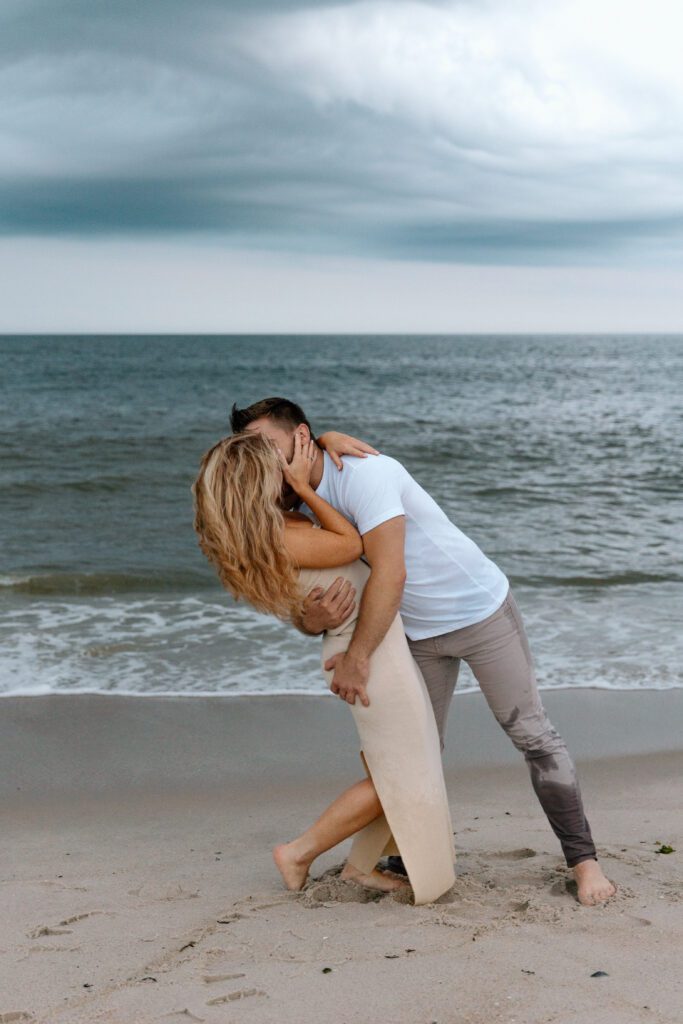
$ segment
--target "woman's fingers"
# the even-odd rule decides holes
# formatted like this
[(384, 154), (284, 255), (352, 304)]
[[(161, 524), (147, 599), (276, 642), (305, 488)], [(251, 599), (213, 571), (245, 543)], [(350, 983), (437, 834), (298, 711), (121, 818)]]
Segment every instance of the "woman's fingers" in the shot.
[(340, 435), (340, 440), (338, 444), (338, 448), (332, 447), (327, 448), (328, 453), (339, 470), (343, 469), (342, 455), (349, 455), (362, 458), (366, 458), (370, 454), (376, 455), (381, 454), (375, 448), (359, 439), (346, 435)]
[(359, 457), (366, 458), (368, 454), (372, 454), (376, 455), (380, 454), (377, 450), (361, 441), (356, 441), (353, 446), (350, 446), (350, 451), (347, 453)]
[(360, 457), (365, 457), (369, 454), (379, 455), (379, 451), (367, 443), (357, 438), (346, 435), (343, 450), (344, 453)]
[(310, 444), (299, 431), (293, 434), (293, 448), (291, 462), (287, 463), (282, 452), (278, 449), (286, 480), (294, 487), (303, 486), (309, 482), (312, 468), (314, 453), (310, 448)]

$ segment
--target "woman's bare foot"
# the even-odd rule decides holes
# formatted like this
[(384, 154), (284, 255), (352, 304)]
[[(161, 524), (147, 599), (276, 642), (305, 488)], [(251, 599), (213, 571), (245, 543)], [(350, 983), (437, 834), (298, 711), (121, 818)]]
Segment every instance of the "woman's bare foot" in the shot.
[(400, 878), (374, 870), (368, 874), (363, 873), (347, 862), (340, 875), (340, 880), (350, 880), (358, 883), (368, 888), (385, 892), (390, 892), (403, 888), (407, 886), (407, 880)]
[(572, 870), (578, 887), (578, 899), (581, 904), (587, 906), (594, 906), (604, 901), (616, 893), (616, 886), (605, 876), (599, 863), (593, 859), (587, 859), (574, 866)]
[(307, 879), (310, 862), (304, 861), (296, 848), (296, 844), (293, 842), (276, 846), (272, 852), (275, 863), (279, 870), (288, 889), (298, 891), (302, 889)]

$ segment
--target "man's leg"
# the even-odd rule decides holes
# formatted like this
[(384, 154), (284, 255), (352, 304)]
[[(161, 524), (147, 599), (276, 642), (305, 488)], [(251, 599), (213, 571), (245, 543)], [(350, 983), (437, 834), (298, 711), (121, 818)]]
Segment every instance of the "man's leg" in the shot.
[(412, 655), (422, 673), (434, 712), (442, 751), (444, 750), (447, 718), (458, 676), (460, 664), (460, 658), (444, 655), (441, 650), (440, 637), (414, 641), (407, 640)]
[(532, 658), (522, 619), (513, 596), (510, 592), (501, 607), (481, 623), (456, 631), (441, 638), (442, 648), (464, 659), (469, 664), (496, 719), (518, 749), (523, 752), (529, 768), (534, 789), (562, 848), (568, 866), (575, 868), (581, 903), (596, 904), (616, 891), (600, 868), (588, 821), (585, 815), (575, 767), (562, 738), (549, 720), (538, 694)]
[(569, 867), (589, 858), (597, 859), (589, 825), (584, 813), (575, 767), (562, 738), (549, 720), (538, 693), (532, 657), (523, 625), (513, 595), (509, 594), (500, 609), (481, 623), (449, 634), (459, 654), (469, 664), (494, 715), (513, 743), (525, 756), (535, 792), (561, 845)]

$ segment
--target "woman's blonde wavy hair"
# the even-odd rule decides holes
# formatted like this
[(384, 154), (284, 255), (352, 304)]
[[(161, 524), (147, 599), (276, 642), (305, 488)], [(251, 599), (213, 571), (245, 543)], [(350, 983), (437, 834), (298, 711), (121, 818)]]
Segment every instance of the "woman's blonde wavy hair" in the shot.
[(202, 456), (198, 475), (191, 487), (194, 500), (194, 528), (198, 535), (200, 548), (216, 569), (222, 584), (238, 600), (242, 597), (258, 610), (284, 618), (301, 612), (302, 600), (296, 568), (284, 545), (284, 515), (278, 503), (282, 480), (279, 458), (271, 441), (260, 434), (245, 432), (222, 438)]

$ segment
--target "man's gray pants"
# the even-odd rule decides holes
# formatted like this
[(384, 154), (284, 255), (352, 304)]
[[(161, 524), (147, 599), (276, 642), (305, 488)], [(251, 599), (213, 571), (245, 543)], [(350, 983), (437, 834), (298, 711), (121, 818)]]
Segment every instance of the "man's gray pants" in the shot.
[(446, 720), (462, 659), (469, 665), (494, 715), (517, 749), (523, 752), (530, 772), (533, 787), (552, 828), (560, 843), (568, 866), (573, 866), (583, 860), (597, 857), (589, 824), (585, 816), (575, 767), (563, 740), (549, 720), (538, 693), (532, 657), (521, 616), (513, 595), (511, 591), (497, 611), (479, 623), (423, 640), (408, 641), (411, 651), (423, 674), (432, 703), (443, 751)]

